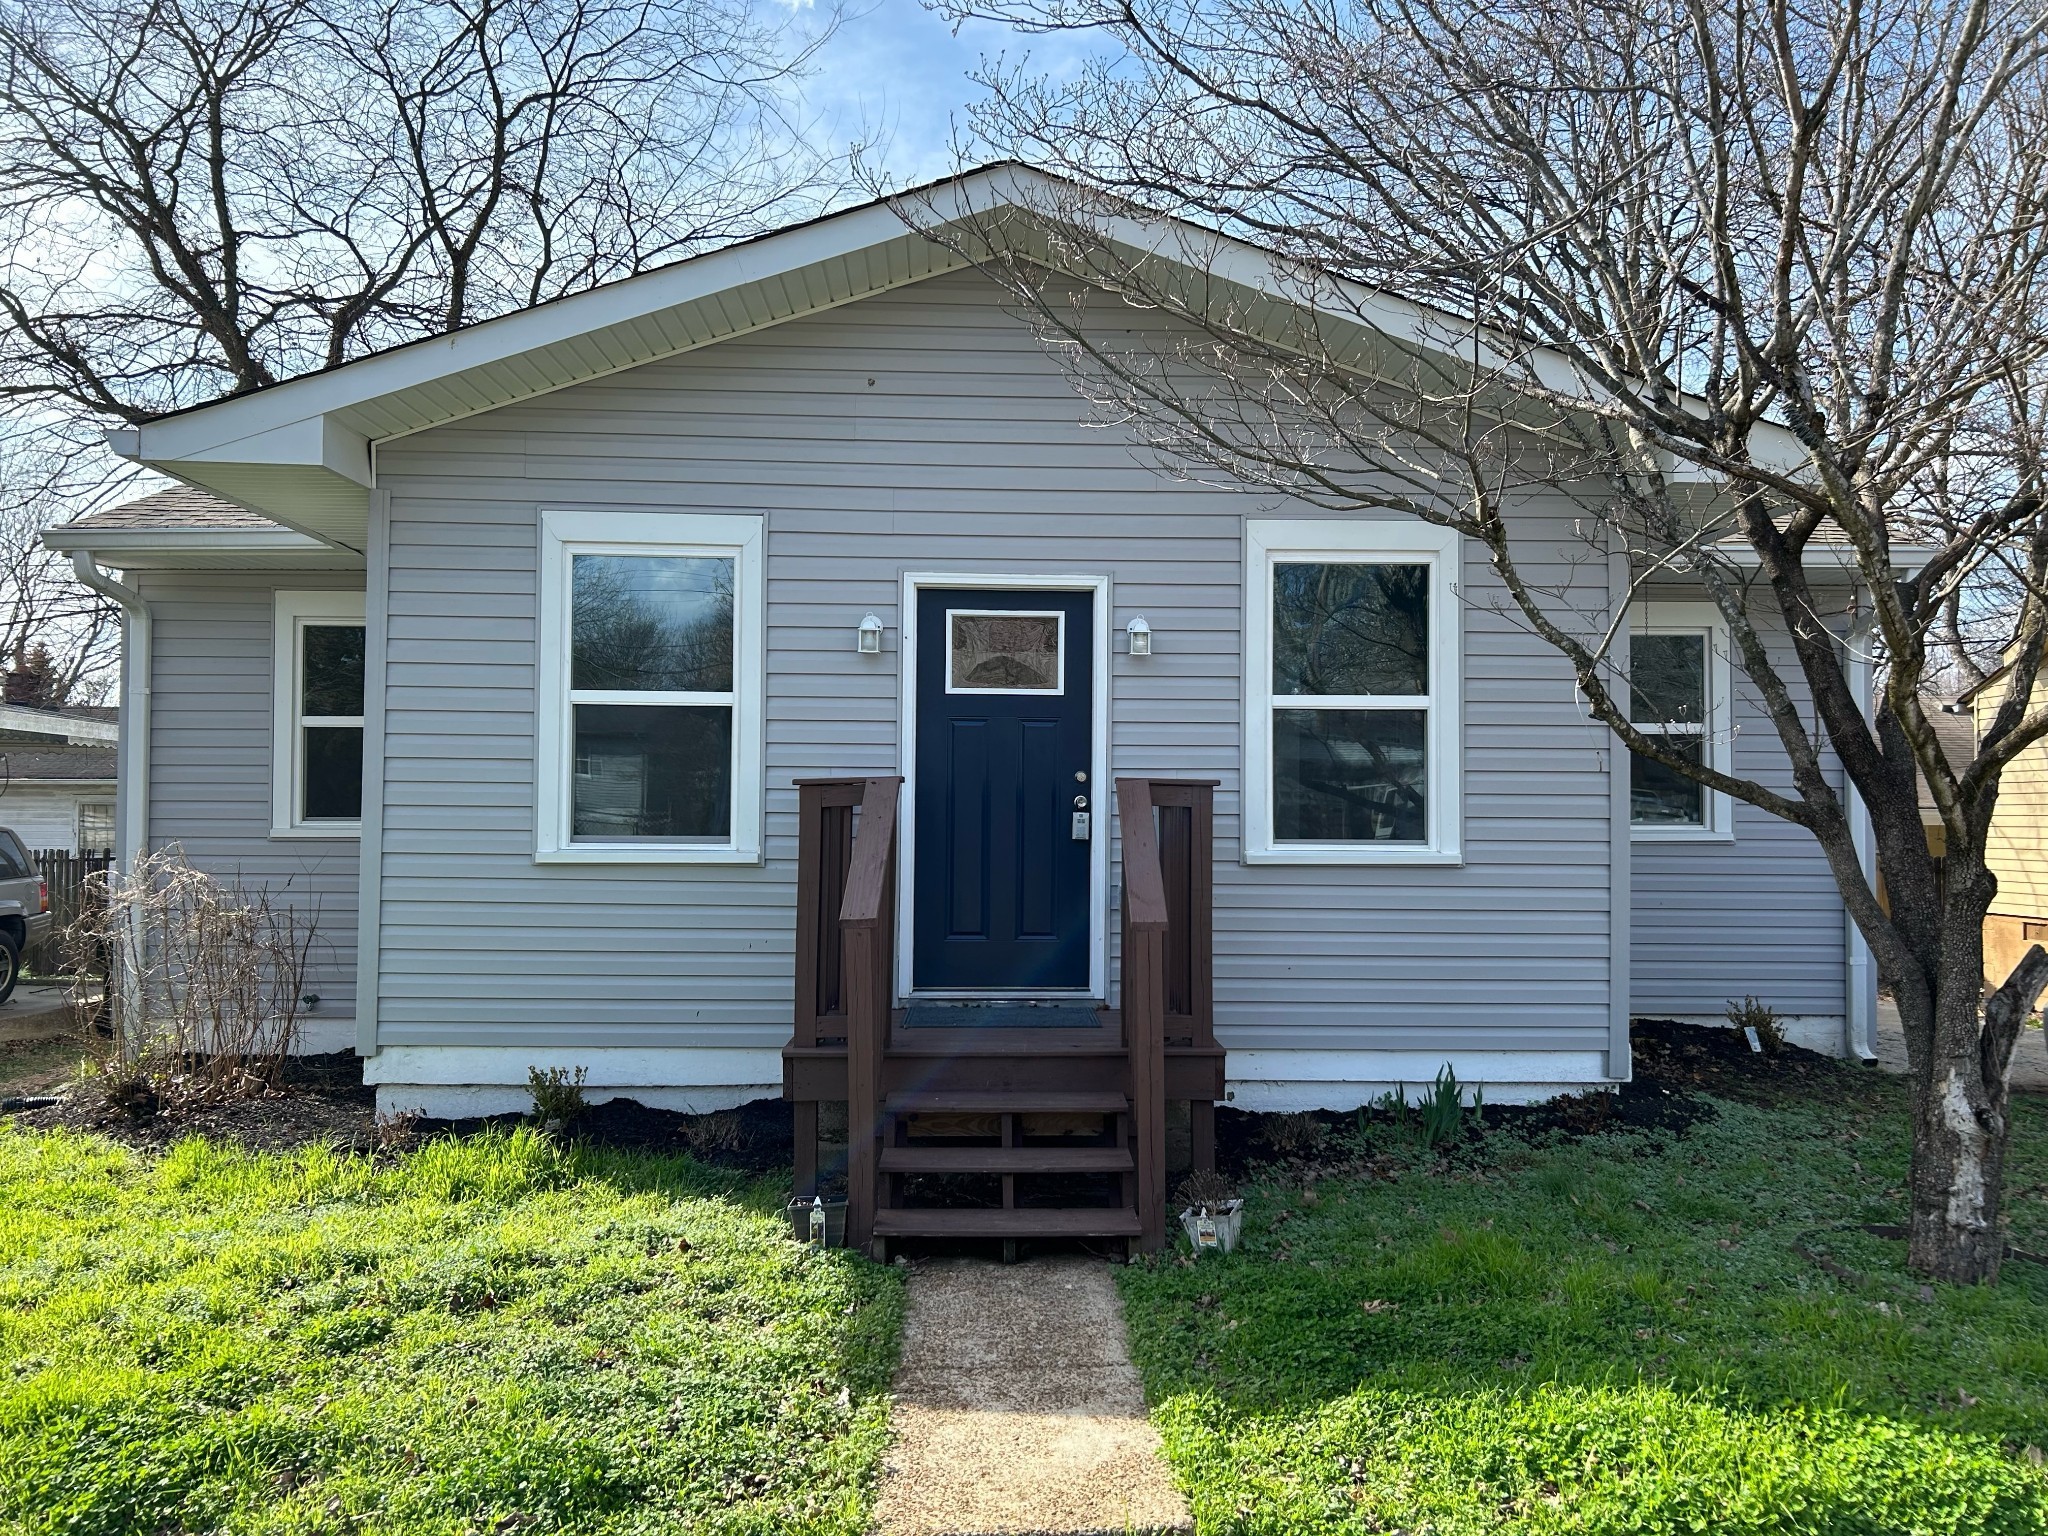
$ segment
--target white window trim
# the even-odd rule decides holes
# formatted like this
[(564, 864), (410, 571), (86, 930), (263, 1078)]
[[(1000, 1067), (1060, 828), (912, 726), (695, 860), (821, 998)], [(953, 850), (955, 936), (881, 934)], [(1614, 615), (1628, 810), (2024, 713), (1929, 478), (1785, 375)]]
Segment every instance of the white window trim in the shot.
[[(362, 592), (337, 590), (275, 592), (272, 662), (273, 695), (272, 794), (271, 838), (283, 839), (359, 839), (361, 820), (308, 820), (300, 814), (302, 724), (310, 722), (362, 726), (362, 718), (301, 717), (298, 708), (302, 694), (303, 660), (302, 633), (309, 623), (365, 623), (365, 598)], [(372, 780), (369, 763), (364, 764), (365, 793)]]
[[(1462, 864), (1462, 753), (1461, 542), (1458, 533), (1405, 517), (1383, 520), (1251, 519), (1246, 522), (1244, 785), (1242, 860), (1248, 864), (1309, 865), (1452, 866)], [(1364, 563), (1375, 561), (1430, 565), (1430, 679), (1428, 732), (1428, 838), (1423, 844), (1278, 843), (1273, 839), (1272, 694), (1273, 569), (1277, 563), (1324, 560)], [(1373, 707), (1416, 707), (1417, 699), (1375, 699)]]
[[(759, 864), (762, 858), (765, 646), (765, 521), (758, 516), (605, 509), (542, 509), (540, 523), (540, 632), (536, 752), (536, 862), (598, 864)], [(733, 800), (729, 839), (723, 843), (662, 844), (571, 841), (571, 778), (574, 745), (569, 700), (571, 606), (570, 561), (574, 553), (734, 557)], [(659, 696), (635, 693), (629, 702), (655, 703)]]
[[(1732, 672), (1727, 625), (1718, 608), (1708, 600), (1642, 600), (1630, 606), (1630, 637), (1647, 634), (1699, 634), (1705, 637), (1708, 659), (1706, 674), (1707, 692), (1703, 760), (1710, 768), (1732, 775), (1734, 733)], [(1647, 843), (1733, 842), (1733, 800), (1722, 791), (1702, 790), (1704, 823), (1697, 826), (1630, 824), (1631, 841)], [(1620, 755), (1632, 773), (1631, 756), (1624, 747)]]

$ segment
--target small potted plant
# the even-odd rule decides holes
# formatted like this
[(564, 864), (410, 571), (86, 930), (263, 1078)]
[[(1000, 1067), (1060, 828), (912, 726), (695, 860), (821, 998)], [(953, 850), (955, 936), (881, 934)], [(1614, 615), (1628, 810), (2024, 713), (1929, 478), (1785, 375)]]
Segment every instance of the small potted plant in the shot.
[(1189, 1176), (1180, 1187), (1178, 1198), (1183, 1208), (1180, 1216), (1181, 1224), (1195, 1253), (1219, 1249), (1226, 1254), (1235, 1250), (1241, 1230), (1243, 1202), (1229, 1182), (1213, 1171), (1197, 1171)]

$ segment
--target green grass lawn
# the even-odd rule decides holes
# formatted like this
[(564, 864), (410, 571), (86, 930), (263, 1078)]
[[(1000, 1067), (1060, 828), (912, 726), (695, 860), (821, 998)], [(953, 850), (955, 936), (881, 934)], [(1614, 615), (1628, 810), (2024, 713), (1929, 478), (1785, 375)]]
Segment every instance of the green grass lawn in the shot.
[(558, 1147), (529, 1132), (431, 1143), (396, 1160), (314, 1151), (260, 1159), (192, 1140), (154, 1161), (91, 1138), (0, 1129), (0, 1529), (21, 1533), (330, 1532), (860, 1532), (885, 1435), (885, 1391), (901, 1316), (900, 1282), (893, 1272), (786, 1242), (775, 1214), (782, 1181), (753, 1184), (679, 1160)]
[[(1907, 1141), (1901, 1083), (1842, 1068), (1819, 1099), (1775, 1106), (1726, 1102), (1692, 1129), (1533, 1144), (1495, 1132), (1446, 1170), (1372, 1130), (1354, 1152), (1388, 1151), (1384, 1175), (1275, 1180), (1252, 1189), (1244, 1245), (1235, 1256), (1130, 1268), (1123, 1285), (1133, 1343), (1174, 1468), (1191, 1494), (1202, 1532), (2039, 1532), (2048, 1529), (2048, 1268), (2011, 1262), (1996, 1289), (1925, 1288), (1903, 1270), (1904, 1246), (1857, 1230), (1903, 1220)], [(2019, 1102), (2009, 1202), (2018, 1246), (2048, 1249), (2048, 1102)]]

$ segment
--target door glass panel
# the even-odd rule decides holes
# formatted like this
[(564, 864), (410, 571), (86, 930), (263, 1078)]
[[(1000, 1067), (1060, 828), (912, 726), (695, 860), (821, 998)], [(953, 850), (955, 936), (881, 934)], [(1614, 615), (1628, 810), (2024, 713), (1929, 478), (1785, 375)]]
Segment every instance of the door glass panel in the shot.
[(1057, 613), (979, 613), (948, 610), (948, 693), (1062, 692), (1062, 616)]
[(572, 837), (602, 841), (722, 842), (731, 835), (732, 707), (726, 706), (577, 705), (573, 706), (575, 739), (572, 781)]
[(1391, 841), (1420, 843), (1427, 840), (1426, 710), (1283, 709), (1275, 710), (1273, 730), (1274, 834), (1276, 841), (1313, 842)]
[(571, 688), (578, 690), (729, 693), (733, 688), (734, 558), (724, 557), (577, 554), (573, 558), (573, 592)]
[(1274, 695), (1279, 696), (1426, 695), (1429, 691), (1429, 566), (1420, 564), (1285, 563), (1274, 569), (1273, 618)]

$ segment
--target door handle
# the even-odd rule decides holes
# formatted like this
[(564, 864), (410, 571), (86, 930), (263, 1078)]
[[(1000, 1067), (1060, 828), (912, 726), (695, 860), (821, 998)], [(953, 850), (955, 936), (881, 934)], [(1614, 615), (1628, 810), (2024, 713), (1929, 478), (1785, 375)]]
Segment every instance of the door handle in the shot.
[(1086, 795), (1075, 795), (1073, 803), (1075, 810), (1085, 810), (1088, 806), (1088, 801)]

